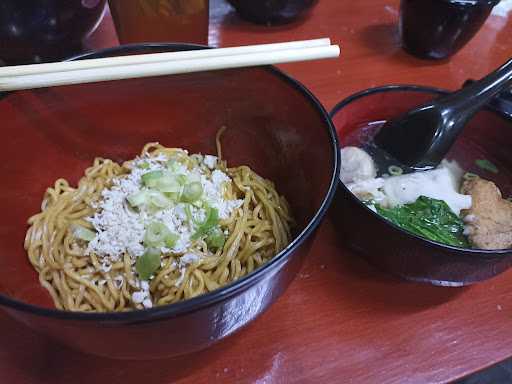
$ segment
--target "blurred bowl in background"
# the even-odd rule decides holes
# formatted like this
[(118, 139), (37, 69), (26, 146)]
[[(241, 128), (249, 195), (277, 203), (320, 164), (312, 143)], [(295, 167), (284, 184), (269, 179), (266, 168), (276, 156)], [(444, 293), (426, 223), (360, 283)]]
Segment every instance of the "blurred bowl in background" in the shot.
[[(256, 67), (48, 88), (0, 95), (4, 148), (0, 153), (4, 182), (0, 198), (8, 202), (0, 218), (0, 306), (16, 319), (62, 343), (89, 353), (114, 358), (149, 359), (187, 354), (204, 348), (236, 332), (259, 316), (281, 295), (296, 275), (313, 242), (315, 231), (324, 216), (337, 188), (339, 155), (336, 133), (329, 117), (317, 99), (299, 83), (271, 66)], [(29, 262), (23, 246), (28, 217), (40, 210), (41, 199), (46, 188), (61, 176), (75, 184), (95, 157), (105, 157), (119, 162), (136, 157), (145, 143), (157, 141), (166, 146), (186, 148), (193, 153), (216, 153), (215, 135), (222, 126), (228, 127), (223, 136), (223, 156), (231, 166), (246, 164), (259, 174), (275, 182), (277, 190), (287, 198), (296, 222), (292, 242), (274, 258), (250, 274), (213, 292), (174, 304), (134, 311), (111, 313), (81, 313), (56, 310), (47, 291), (40, 285), (37, 274)], [(173, 44), (144, 44), (118, 47), (82, 56), (89, 58), (205, 48), (201, 46)]]
[(0, 61), (10, 65), (16, 64), (35, 63), (61, 59), (75, 54), (81, 50), (82, 40), (95, 30), (101, 19), (105, 9), (106, 0), (2, 0), (0, 6)]
[(451, 56), (464, 47), (480, 29), (487, 19), (493, 8), (501, 0), (401, 0), (399, 22), (399, 28), (402, 46), (406, 51), (415, 56), (426, 59), (443, 59)]
[[(342, 236), (350, 247), (354, 249), (372, 264), (384, 270), (408, 280), (444, 286), (462, 286), (488, 279), (508, 269), (512, 264), (512, 249), (493, 251), (453, 247), (423, 238), (400, 228), (370, 209), (348, 190), (340, 180), (333, 206), (333, 217)], [(372, 122), (376, 126), (447, 92), (443, 90), (417, 86), (397, 86), (380, 87), (366, 90), (349, 97), (335, 106), (331, 113), (332, 118), (339, 136), (341, 146), (359, 146), (375, 134), (372, 130)], [(464, 170), (481, 174), (487, 179), (495, 182), (505, 196), (512, 196), (512, 154), (509, 149), (512, 144), (512, 121), (489, 109), (484, 109), (477, 113), (461, 134), (447, 156), (448, 159), (455, 159)], [(498, 166), (500, 172), (496, 174), (488, 172), (484, 174), (475, 164), (475, 159), (487, 159)]]
[(234, 7), (241, 17), (249, 21), (260, 24), (274, 25), (290, 23), (295, 20), (306, 16), (312, 7), (317, 4), (318, 0), (260, 0), (256, 1), (252, 0), (227, 0)]

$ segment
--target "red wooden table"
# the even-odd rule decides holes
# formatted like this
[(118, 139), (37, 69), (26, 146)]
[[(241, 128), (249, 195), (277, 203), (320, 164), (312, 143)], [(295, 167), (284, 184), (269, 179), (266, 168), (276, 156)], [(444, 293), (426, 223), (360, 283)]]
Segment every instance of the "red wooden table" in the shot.
[[(320, 229), (313, 249), (302, 271), (288, 290), (270, 310), (245, 330), (204, 352), (175, 360), (132, 362), (115, 361), (88, 356), (69, 350), (39, 336), (0, 313), (0, 383), (106, 383), (145, 384), (233, 382), (264, 383), (312, 382), (317, 383), (434, 383), (450, 381), (512, 356), (512, 270), (485, 283), (466, 288), (442, 288), (402, 282), (373, 269), (345, 247), (328, 217)], [(454, 89), (467, 79), (480, 77), (512, 56), (512, 0), (505, 0), (470, 44), (449, 62), (420, 61), (403, 53), (398, 46), (396, 27), (399, 0), (322, 0), (309, 19), (301, 24), (274, 28), (257, 26), (241, 21), (223, 1), (213, 0), (210, 34), (210, 45), (226, 46), (281, 41), (329, 36), (342, 46), (342, 59), (305, 64), (282, 65), (283, 69), (301, 81), (315, 93), (328, 109), (341, 99), (356, 91), (373, 86), (395, 83), (421, 84)], [(88, 42), (89, 47), (104, 47), (117, 44), (109, 15)]]

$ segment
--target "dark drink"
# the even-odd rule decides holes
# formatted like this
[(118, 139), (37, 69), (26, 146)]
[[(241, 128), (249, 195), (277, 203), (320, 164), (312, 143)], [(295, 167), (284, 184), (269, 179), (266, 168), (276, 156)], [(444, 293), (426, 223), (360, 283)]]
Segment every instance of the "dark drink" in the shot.
[(119, 39), (122, 44), (145, 42), (181, 42), (203, 44), (208, 44), (209, 0), (109, 0), (110, 7)]
[(231, 5), (237, 10), (241, 17), (250, 21), (261, 24), (284, 24), (293, 21), (298, 17), (307, 14), (304, 12), (317, 3), (317, 0), (228, 0)]
[(489, 15), (493, 7), (500, 1), (498, 0), (401, 0), (400, 15), (400, 33), (403, 48), (408, 52), (418, 57), (432, 59), (442, 59), (450, 56), (462, 48), (478, 31)]
[(0, 0), (0, 60), (8, 64), (16, 64), (57, 60), (74, 54), (81, 50), (82, 39), (92, 32), (99, 22), (105, 6), (105, 0)]

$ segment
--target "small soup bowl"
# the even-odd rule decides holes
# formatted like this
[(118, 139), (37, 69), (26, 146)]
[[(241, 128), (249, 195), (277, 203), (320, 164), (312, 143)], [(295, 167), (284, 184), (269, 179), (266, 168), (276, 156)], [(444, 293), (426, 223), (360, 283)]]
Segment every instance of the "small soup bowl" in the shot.
[[(512, 249), (500, 250), (485, 250), (453, 247), (415, 235), (396, 226), (366, 206), (340, 181), (332, 211), (339, 230), (349, 246), (357, 251), (368, 261), (379, 268), (408, 280), (443, 286), (462, 286), (488, 279), (506, 270), (512, 263)], [(496, 111), (485, 109), (475, 115), (450, 151), (446, 158), (456, 160), (464, 170), (478, 174), (484, 178), (495, 182), (505, 197), (512, 193), (512, 155), (509, 149), (512, 144), (512, 121)], [(399, 85), (392, 85), (365, 90), (349, 97), (335, 106), (331, 113), (342, 147), (349, 145), (359, 146), (368, 136), (368, 128), (372, 123), (385, 121), (395, 117), (429, 100), (447, 93), (445, 90), (417, 86)], [(495, 174), (478, 168), (475, 164), (476, 159), (488, 159), (498, 166), (499, 173)]]

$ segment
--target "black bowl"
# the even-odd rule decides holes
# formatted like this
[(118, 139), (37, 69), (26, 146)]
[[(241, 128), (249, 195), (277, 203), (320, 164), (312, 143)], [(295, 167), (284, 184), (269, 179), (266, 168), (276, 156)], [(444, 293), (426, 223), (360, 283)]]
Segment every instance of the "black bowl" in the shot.
[(98, 25), (104, 12), (106, 0), (2, 0), (0, 7), (0, 60), (12, 65), (17, 64), (58, 60), (76, 53), (82, 51), (82, 40), (88, 36)]
[[(0, 306), (15, 318), (34, 329), (77, 349), (94, 354), (116, 358), (149, 359), (190, 353), (204, 348), (239, 330), (266, 310), (284, 291), (296, 274), (313, 241), (315, 230), (324, 216), (336, 190), (339, 161), (337, 137), (329, 117), (317, 99), (300, 84), (272, 66), (247, 68), (49, 88), (0, 95), (0, 112), (3, 130), (3, 149), (0, 153), (4, 182), (0, 195), (6, 204), (0, 219)], [(287, 197), (297, 222), (293, 241), (271, 261), (249, 275), (214, 292), (171, 305), (120, 313), (77, 313), (55, 310), (46, 290), (40, 286), (37, 274), (28, 261), (23, 246), (27, 217), (39, 211), (44, 190), (61, 176), (74, 184), (97, 155), (121, 161), (134, 157), (146, 142), (158, 141), (164, 145), (187, 148), (193, 153), (215, 153), (215, 134), (222, 125), (228, 127), (223, 137), (223, 155), (231, 165), (246, 164), (265, 177), (275, 181), (278, 190)], [(86, 55), (91, 58), (123, 54), (197, 49), (198, 45), (152, 44), (120, 47)]]
[(316, 4), (319, 0), (260, 0), (256, 1), (252, 0), (227, 0), (236, 10), (242, 18), (255, 23), (271, 25), (274, 24), (285, 24), (304, 17), (308, 14), (308, 10)]
[[(333, 207), (333, 215), (341, 234), (352, 248), (356, 250), (371, 263), (384, 270), (409, 280), (444, 286), (460, 286), (470, 284), (490, 278), (506, 270), (512, 263), (512, 249), (494, 251), (458, 248), (446, 245), (417, 236), (398, 227), (371, 210), (346, 188), (340, 180)], [(512, 156), (509, 149), (512, 144), (512, 121), (494, 111), (486, 109), (479, 112), (470, 122), (449, 153), (448, 158), (457, 160), (464, 169), (477, 173), (496, 182), (506, 197), (512, 193)], [(360, 129), (370, 122), (387, 120), (397, 116), (423, 103), (448, 92), (440, 89), (407, 85), (402, 86), (386, 86), (363, 91), (349, 97), (335, 106), (331, 113), (332, 118), (340, 138), (341, 145), (359, 145), (364, 135)], [(475, 159), (489, 159), (500, 168), (499, 174), (486, 173), (475, 166)]]
[(488, 18), (494, 6), (498, 4), (500, 0), (484, 0), (472, 1), (450, 0), (431, 0), (427, 1), (409, 0), (401, 0), (400, 5), (399, 28), (402, 45), (405, 50), (415, 56), (426, 59), (444, 59), (454, 54), (465, 46), (479, 30)]

